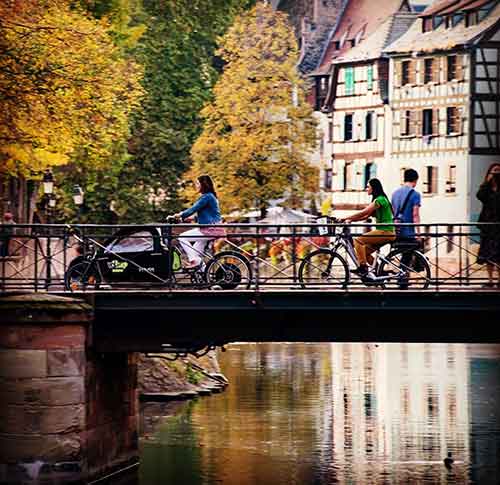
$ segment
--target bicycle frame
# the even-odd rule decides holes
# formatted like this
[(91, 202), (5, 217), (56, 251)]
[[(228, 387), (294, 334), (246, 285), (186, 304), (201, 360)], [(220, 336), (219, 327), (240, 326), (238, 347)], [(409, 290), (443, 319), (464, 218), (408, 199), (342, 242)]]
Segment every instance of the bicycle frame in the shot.
[[(329, 245), (332, 252), (338, 252), (339, 248), (343, 247), (357, 269), (360, 266), (354, 248), (352, 235), (348, 226), (344, 226), (341, 233), (332, 238), (331, 236)], [(396, 270), (396, 274), (385, 276), (374, 276), (373, 283), (388, 281), (392, 279), (396, 279), (405, 273), (405, 271), (386, 258), (383, 254), (380, 253), (380, 248), (378, 248), (375, 253), (376, 268), (382, 262), (391, 265)], [(350, 269), (348, 273), (351, 273)]]

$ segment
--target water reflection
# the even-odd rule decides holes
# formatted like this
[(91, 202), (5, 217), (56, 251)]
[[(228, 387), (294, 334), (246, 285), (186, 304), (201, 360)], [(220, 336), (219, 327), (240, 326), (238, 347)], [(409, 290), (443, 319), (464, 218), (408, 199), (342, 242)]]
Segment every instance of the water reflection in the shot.
[[(230, 345), (226, 353), (220, 355), (222, 369), (232, 383), (224, 393), (181, 405), (177, 410), (157, 405), (145, 407), (142, 416), (142, 444), (141, 485), (167, 483), (198, 484), (324, 484), (343, 483), (398, 484), (427, 483), (431, 484), (500, 483), (498, 460), (500, 448), (500, 348), (495, 346), (446, 344), (258, 344), (254, 345)], [(447, 469), (443, 461), (450, 451), (454, 463)]]

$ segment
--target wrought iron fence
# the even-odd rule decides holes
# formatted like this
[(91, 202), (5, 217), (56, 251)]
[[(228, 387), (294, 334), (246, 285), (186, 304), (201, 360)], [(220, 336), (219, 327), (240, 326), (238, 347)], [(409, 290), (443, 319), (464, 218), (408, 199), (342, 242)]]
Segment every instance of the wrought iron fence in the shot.
[[(332, 219), (321, 219), (313, 224), (264, 225), (260, 224), (227, 224), (207, 227), (187, 224), (109, 225), (0, 225), (0, 292), (30, 291), (67, 292), (83, 291), (209, 289), (217, 290), (323, 288), (344, 290), (425, 289), (436, 291), (452, 288), (474, 291), (480, 288), (499, 288), (499, 255), (485, 253), (478, 259), (479, 243), (500, 233), (500, 225), (484, 223), (400, 224), (415, 227), (417, 238), (383, 245), (367, 244), (375, 249), (371, 272), (374, 278), (357, 273), (356, 256), (352, 247), (353, 240), (374, 228), (373, 224), (341, 224)], [(194, 267), (188, 267), (185, 244), (199, 243), (192, 248), (199, 248)], [(182, 237), (182, 233), (194, 228), (202, 229), (198, 234)]]

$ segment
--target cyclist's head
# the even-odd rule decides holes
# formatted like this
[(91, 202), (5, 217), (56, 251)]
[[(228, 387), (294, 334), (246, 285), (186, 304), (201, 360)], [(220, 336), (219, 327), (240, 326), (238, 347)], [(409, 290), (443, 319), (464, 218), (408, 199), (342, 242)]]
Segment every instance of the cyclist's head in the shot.
[(216, 194), (212, 180), (210, 176), (208, 175), (202, 175), (197, 178), (200, 185), (200, 192), (203, 194), (207, 193), (211, 193), (215, 195), (216, 197)]
[(409, 168), (411, 169), (406, 169), (404, 172), (404, 182), (414, 182), (416, 183), (419, 177), (417, 171), (413, 169)]
[(384, 191), (381, 183), (379, 179), (375, 178), (373, 178), (368, 181), (368, 185), (372, 188), (371, 189), (372, 200), (375, 200), (378, 196), (382, 195), (386, 197), (387, 199), (387, 196)]

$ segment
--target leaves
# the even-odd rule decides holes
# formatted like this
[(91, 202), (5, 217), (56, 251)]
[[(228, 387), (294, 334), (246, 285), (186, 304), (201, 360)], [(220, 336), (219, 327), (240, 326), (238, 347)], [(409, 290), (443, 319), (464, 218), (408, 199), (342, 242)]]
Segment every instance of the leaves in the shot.
[(83, 155), (87, 163), (96, 166), (105, 163), (112, 151), (113, 143), (120, 140), (128, 131), (128, 116), (137, 105), (142, 92), (139, 82), (140, 70), (136, 64), (125, 61), (109, 35), (109, 26), (105, 20), (97, 21), (70, 7), (68, 3), (54, 0), (32, 1), (14, 0), (0, 4), (0, 98), (2, 102), (0, 113), (0, 157), (3, 171), (15, 176), (34, 177), (44, 169), (68, 163), (76, 154)]
[[(202, 112), (205, 121), (203, 130), (190, 152), (194, 162), (189, 174), (193, 179), (201, 173), (209, 173), (216, 180), (223, 209), (227, 213), (235, 209), (256, 207), (265, 209), (271, 200), (285, 197), (290, 205), (297, 206), (306, 192), (315, 190), (316, 170), (308, 162), (308, 155), (314, 148), (316, 140), (316, 124), (310, 105), (306, 102), (303, 83), (297, 73), (298, 50), (291, 27), (283, 14), (273, 11), (269, 5), (259, 4), (251, 10), (239, 16), (225, 36), (220, 39), (220, 47), (217, 53), (226, 62), (223, 73), (214, 88), (214, 100), (205, 106)], [(193, 196), (192, 189), (184, 191), (187, 196)]]

